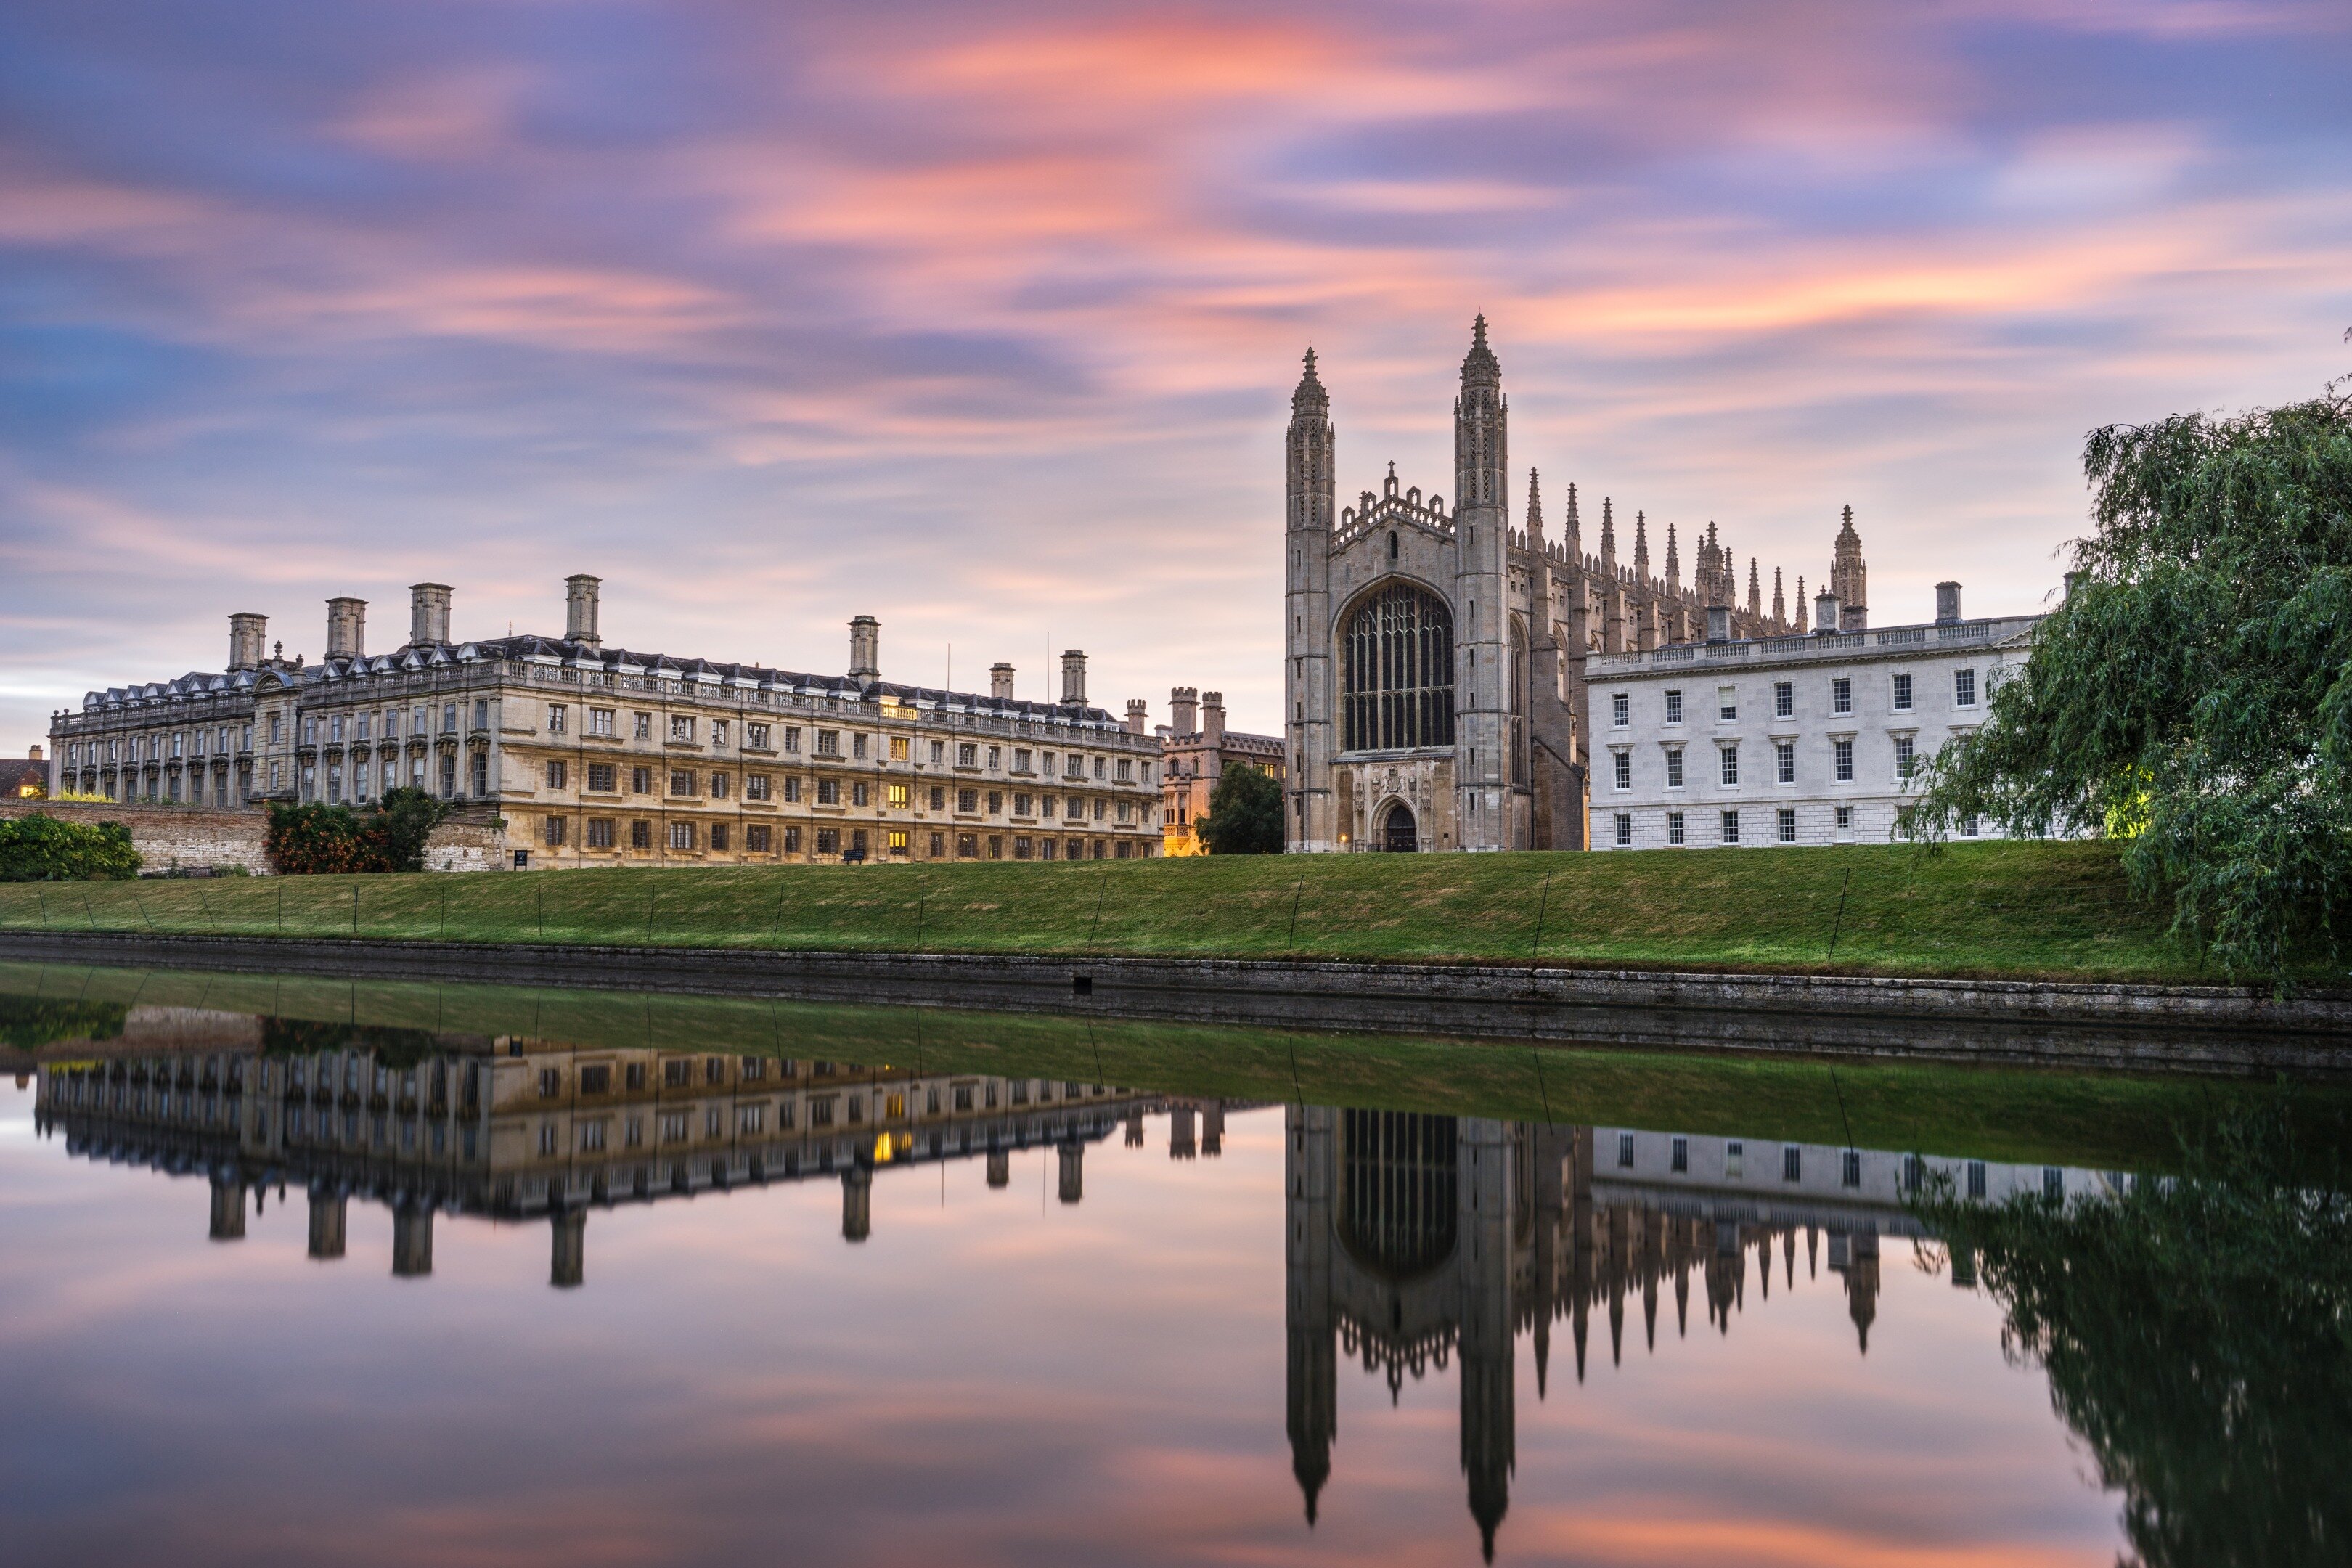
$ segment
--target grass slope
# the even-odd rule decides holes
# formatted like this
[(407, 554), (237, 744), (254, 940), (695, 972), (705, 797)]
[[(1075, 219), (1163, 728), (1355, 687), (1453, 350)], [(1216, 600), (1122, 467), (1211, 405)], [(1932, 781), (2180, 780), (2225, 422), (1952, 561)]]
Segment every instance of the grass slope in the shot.
[(1789, 847), (1753, 852), (1200, 858), (1176, 860), (695, 868), (13, 885), (0, 888), (0, 931), (52, 930), (899, 951), (1497, 961), (1898, 974), (2167, 980), (2210, 979), (2167, 937), (2168, 911), (2134, 898), (2108, 844), (1988, 842), (1928, 855), (1906, 847)]

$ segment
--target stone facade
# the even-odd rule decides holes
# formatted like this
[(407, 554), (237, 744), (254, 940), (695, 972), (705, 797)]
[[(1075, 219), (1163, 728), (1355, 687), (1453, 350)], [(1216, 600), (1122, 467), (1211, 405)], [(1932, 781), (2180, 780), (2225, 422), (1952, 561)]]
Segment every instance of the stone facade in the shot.
[[(1289, 847), (1293, 851), (1564, 848), (1585, 845), (1589, 719), (1584, 656), (1696, 643), (1714, 611), (1740, 637), (1788, 635), (1804, 629), (1802, 578), (1790, 620), (1782, 573), (1776, 568), (1768, 605), (1759, 563), (1750, 557), (1743, 595), (1738, 562), (1712, 523), (1696, 536), (1691, 580), (1683, 582), (1680, 541), (1668, 526), (1663, 574), (1654, 573), (1645, 514), (1635, 512), (1630, 556), (1621, 557), (1612, 499), (1602, 500), (1598, 550), (1587, 552), (1576, 488), (1569, 486), (1560, 538), (1548, 532), (1537, 476), (1530, 470), (1525, 510), (1515, 526), (1509, 509), (1508, 409), (1483, 317), (1476, 322), (1455, 405), (1454, 502), (1401, 485), (1391, 465), (1381, 488), (1337, 510), (1336, 437), (1312, 351), (1295, 395), (1286, 444), (1286, 687)], [(1864, 618), (1864, 567), (1849, 510), (1832, 571), (1852, 595), (1850, 614)]]
[[(1981, 724), (1992, 687), (2026, 657), (2039, 616), (1961, 620), (1958, 584), (1939, 584), (1937, 621), (1877, 629), (1712, 641), (1702, 645), (1588, 657), (1585, 679), (1592, 699), (1594, 847), (1602, 849), (1887, 842), (1913, 790), (1914, 770), (1950, 740)], [(1838, 600), (1824, 593), (1815, 620), (1823, 627), (1849, 624)], [(1977, 837), (1978, 824), (1962, 823), (1961, 836)]]
[(1126, 858), (1157, 854), (1158, 742), (1087, 701), (1085, 654), (1064, 654), (1058, 702), (1014, 700), (1009, 665), (989, 696), (882, 681), (876, 620), (855, 618), (846, 676), (818, 676), (605, 647), (598, 627), (598, 579), (568, 579), (566, 635), (454, 641), (446, 585), (414, 586), (410, 640), (386, 656), (364, 653), (364, 602), (345, 596), (329, 602), (328, 656), (314, 665), (264, 647), (263, 616), (233, 616), (228, 670), (92, 693), (52, 720), (53, 782), (120, 801), (255, 811), (270, 800), (364, 805), (397, 784), (488, 808), (509, 822), (512, 853), (530, 867), (870, 860)]
[(1238, 762), (1254, 766), (1280, 781), (1284, 775), (1284, 744), (1281, 738), (1227, 730), (1222, 693), (1181, 687), (1171, 689), (1171, 723), (1158, 730), (1162, 748), (1162, 852), (1178, 858), (1208, 852), (1196, 833), (1199, 822), (1209, 811), (1212, 794), (1227, 763)]

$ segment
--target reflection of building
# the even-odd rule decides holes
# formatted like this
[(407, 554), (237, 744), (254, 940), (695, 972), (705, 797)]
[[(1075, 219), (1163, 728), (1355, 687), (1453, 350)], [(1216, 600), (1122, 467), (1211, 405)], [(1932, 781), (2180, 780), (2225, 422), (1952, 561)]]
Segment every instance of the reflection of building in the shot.
[(1085, 654), (1062, 654), (1058, 701), (1015, 699), (1012, 666), (998, 665), (988, 695), (883, 681), (877, 622), (863, 615), (851, 621), (846, 674), (823, 675), (627, 650), (602, 642), (597, 577), (568, 578), (565, 635), (455, 639), (446, 584), (414, 584), (408, 640), (385, 654), (364, 653), (366, 602), (351, 596), (329, 600), (324, 658), (285, 658), (258, 614), (232, 615), (226, 670), (86, 693), (80, 710), (52, 716), (54, 784), (114, 798), (247, 811), (268, 800), (365, 804), (394, 787), (417, 787), (445, 800), (493, 803), (534, 867), (868, 858), (1104, 858), (1155, 856), (1158, 748), (1132, 703), (1128, 724), (1087, 701)]
[(1606, 1315), (1612, 1363), (1622, 1359), (1629, 1300), (1637, 1298), (1645, 1344), (1654, 1352), (1661, 1297), (1671, 1290), (1676, 1336), (1686, 1335), (1695, 1282), (1707, 1323), (1726, 1335), (1751, 1282), (1768, 1300), (1777, 1261), (1784, 1290), (1794, 1289), (1800, 1232), (1809, 1279), (1825, 1264), (1840, 1280), (1864, 1355), (1877, 1310), (1880, 1236), (1923, 1236), (1902, 1204), (1906, 1191), (1928, 1178), (1948, 1179), (1963, 1196), (1997, 1200), (2027, 1190), (2070, 1196), (2100, 1190), (2106, 1178), (2053, 1167), (2017, 1167), (1772, 1142), (1748, 1167), (1748, 1140), (1297, 1107), (1286, 1113), (1287, 1434), (1309, 1523), (1315, 1520), (1337, 1438), (1338, 1356), (1344, 1352), (1398, 1392), (1405, 1380), (1459, 1361), (1460, 1452), (1471, 1510), (1490, 1559), (1515, 1464), (1515, 1337), (1529, 1331), (1539, 1399), (1547, 1390), (1552, 1326), (1568, 1320), (1579, 1382), (1584, 1377), (1591, 1316)]
[(1171, 694), (1171, 724), (1160, 730), (1162, 750), (1164, 853), (1174, 857), (1206, 852), (1197, 837), (1198, 824), (1209, 812), (1212, 795), (1227, 764), (1236, 763), (1257, 768), (1278, 781), (1284, 774), (1282, 739), (1227, 730), (1221, 692), (1200, 693), (1193, 688), (1174, 688)]
[[(313, 1258), (343, 1257), (350, 1198), (375, 1199), (394, 1211), (394, 1274), (429, 1275), (436, 1214), (551, 1220), (552, 1283), (574, 1287), (584, 1279), (584, 1224), (590, 1208), (837, 1173), (843, 1183), (843, 1237), (859, 1242), (871, 1232), (871, 1186), (878, 1171), (910, 1163), (985, 1155), (991, 1186), (1003, 1186), (1010, 1151), (1053, 1147), (1062, 1203), (1081, 1201), (1085, 1148), (1158, 1102), (1128, 1091), (1069, 1082), (861, 1068), (829, 1061), (642, 1050), (583, 1050), (545, 1042), (361, 1030), (338, 1047), (298, 1056), (242, 1047), (187, 1050), (43, 1067), (37, 1093), (36, 1120), (44, 1131), (63, 1131), (70, 1152), (211, 1179), (213, 1237), (241, 1238), (248, 1197), (258, 1209), (268, 1189), (307, 1188)], [(250, 1034), (268, 1031), (266, 1021), (236, 1018)]]

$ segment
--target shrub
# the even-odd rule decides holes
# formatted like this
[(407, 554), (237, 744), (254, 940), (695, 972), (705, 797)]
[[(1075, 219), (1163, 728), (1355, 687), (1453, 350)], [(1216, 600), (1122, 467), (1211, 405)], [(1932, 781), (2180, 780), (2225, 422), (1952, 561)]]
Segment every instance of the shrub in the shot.
[(0, 881), (47, 881), (126, 879), (136, 875), (142, 863), (126, 827), (113, 821), (90, 824), (65, 821), (43, 814), (0, 822)]
[(1218, 855), (1282, 853), (1284, 847), (1283, 801), (1280, 783), (1258, 768), (1240, 762), (1228, 763), (1212, 793), (1209, 816), (1200, 821), (1197, 833), (1211, 853)]
[(274, 869), (288, 875), (421, 871), (424, 851), (432, 830), (446, 815), (447, 807), (419, 789), (399, 788), (387, 792), (373, 809), (362, 814), (342, 805), (272, 805), (265, 847)]

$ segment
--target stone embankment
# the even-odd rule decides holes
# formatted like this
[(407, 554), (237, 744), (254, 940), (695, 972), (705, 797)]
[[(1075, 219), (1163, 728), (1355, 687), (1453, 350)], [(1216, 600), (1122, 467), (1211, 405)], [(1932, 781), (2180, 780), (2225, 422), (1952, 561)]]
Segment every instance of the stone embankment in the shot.
[[(121, 823), (129, 830), (146, 873), (196, 872), (270, 875), (265, 847), (268, 819), (266, 811), (36, 800), (0, 802), (0, 819), (46, 814), (67, 820)], [(431, 871), (502, 870), (509, 863), (504, 824), (489, 807), (463, 805), (434, 830), (426, 847), (425, 869)]]
[(2352, 1072), (2352, 993), (2308, 994), (2279, 1000), (2253, 988), (1433, 964), (1168, 958), (1083, 958), (336, 940), (12, 933), (0, 939), (0, 957), (508, 985), (764, 995), (856, 1004), (1064, 1012), (1222, 1025), (1507, 1038), (1664, 1048), (1931, 1058), (2242, 1074)]

